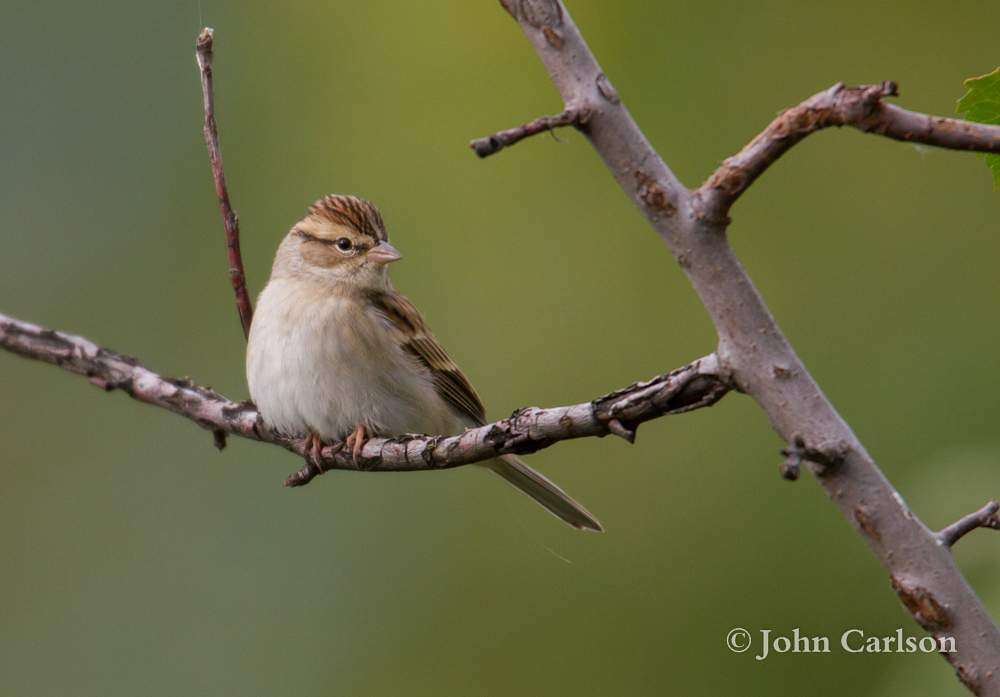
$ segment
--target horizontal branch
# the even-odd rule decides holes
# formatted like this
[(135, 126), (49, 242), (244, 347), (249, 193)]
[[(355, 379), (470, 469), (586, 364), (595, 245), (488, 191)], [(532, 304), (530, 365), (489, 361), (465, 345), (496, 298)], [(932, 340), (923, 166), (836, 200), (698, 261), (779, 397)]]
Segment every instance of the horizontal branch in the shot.
[(898, 95), (896, 83), (888, 81), (877, 84), (847, 88), (841, 82), (797, 105), (783, 111), (766, 128), (736, 155), (726, 160), (695, 194), (709, 215), (722, 219), (740, 195), (774, 162), (798, 142), (815, 131), (834, 126), (850, 126), (863, 131), (902, 141), (958, 150), (1000, 153), (1000, 126), (979, 123), (912, 112), (880, 101), (885, 97)]
[(937, 537), (940, 544), (950, 547), (962, 537), (976, 528), (984, 527), (1000, 531), (1000, 516), (997, 512), (1000, 508), (1000, 504), (995, 500), (991, 500), (988, 504), (978, 511), (968, 515), (938, 532)]
[[(293, 487), (304, 484), (325, 470), (403, 471), (445, 469), (488, 460), (500, 454), (528, 454), (563, 440), (613, 433), (634, 441), (636, 427), (645, 421), (712, 405), (731, 389), (728, 375), (721, 369), (714, 353), (679, 369), (582, 404), (545, 409), (531, 407), (515, 411), (511, 417), (452, 437), (409, 435), (391, 439), (375, 438), (367, 440), (357, 460), (340, 442), (324, 446), (318, 464), (307, 458), (307, 465), (285, 482)], [(140, 402), (160, 407), (191, 420), (215, 434), (217, 446), (226, 433), (278, 445), (305, 458), (305, 436), (287, 436), (267, 428), (251, 402), (233, 402), (207, 388), (196, 386), (188, 379), (166, 378), (141, 365), (135, 358), (99, 347), (86, 339), (43, 328), (0, 314), (0, 348), (24, 357), (43, 361), (88, 377), (92, 383), (107, 391), (119, 389)]]
[(586, 107), (568, 106), (564, 111), (555, 116), (547, 116), (541, 117), (521, 126), (505, 130), (489, 136), (472, 140), (469, 145), (480, 158), (484, 158), (520, 141), (525, 138), (545, 132), (551, 131), (555, 128), (572, 125), (581, 126), (586, 122), (589, 111)]

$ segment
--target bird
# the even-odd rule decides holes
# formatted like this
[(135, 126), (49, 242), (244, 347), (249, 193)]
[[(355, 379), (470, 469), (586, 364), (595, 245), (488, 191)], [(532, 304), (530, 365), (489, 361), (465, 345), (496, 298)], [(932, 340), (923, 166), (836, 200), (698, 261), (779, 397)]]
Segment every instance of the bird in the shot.
[[(406, 434), (455, 435), (488, 423), (484, 406), (468, 379), (447, 355), (414, 305), (390, 283), (388, 266), (402, 256), (389, 242), (381, 214), (370, 201), (347, 195), (329, 195), (315, 202), (279, 244), (268, 283), (260, 294), (248, 337), (246, 368), (250, 396), (266, 425), (285, 435), (308, 434), (306, 450), (317, 456), (322, 443), (345, 442), (356, 458), (368, 437), (394, 437)], [(481, 463), (575, 529), (603, 531), (597, 519), (550, 480), (509, 453)]]

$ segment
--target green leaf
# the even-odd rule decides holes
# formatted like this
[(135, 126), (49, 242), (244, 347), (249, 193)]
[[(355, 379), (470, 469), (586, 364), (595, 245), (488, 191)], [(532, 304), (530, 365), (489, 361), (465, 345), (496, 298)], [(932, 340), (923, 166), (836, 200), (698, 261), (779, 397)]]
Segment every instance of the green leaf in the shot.
[[(965, 117), (969, 120), (982, 123), (1000, 125), (1000, 67), (992, 72), (977, 78), (972, 78), (965, 80), (964, 85), (969, 88), (969, 92), (958, 101), (957, 113), (968, 112)], [(995, 191), (1000, 190), (1000, 155), (980, 153), (978, 157), (985, 157), (986, 164), (993, 172), (995, 183)]]

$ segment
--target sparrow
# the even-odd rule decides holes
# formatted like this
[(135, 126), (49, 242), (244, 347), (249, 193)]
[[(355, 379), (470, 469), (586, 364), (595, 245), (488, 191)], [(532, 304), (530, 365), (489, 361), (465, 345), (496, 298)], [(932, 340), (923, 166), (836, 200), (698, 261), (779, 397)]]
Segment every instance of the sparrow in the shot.
[[(281, 242), (276, 254), (270, 279), (259, 297), (248, 338), (247, 373), (249, 392), (265, 424), (287, 435), (308, 433), (307, 448), (316, 452), (323, 442), (345, 442), (357, 455), (367, 437), (393, 437), (405, 434), (453, 435), (488, 423), (482, 402), (469, 381), (443, 349), (414, 305), (391, 285), (387, 267), (402, 256), (389, 242), (381, 214), (371, 202), (351, 196), (330, 195), (316, 202)], [(602, 531), (601, 523), (557, 486), (512, 454), (481, 463), (565, 522), (578, 529)]]

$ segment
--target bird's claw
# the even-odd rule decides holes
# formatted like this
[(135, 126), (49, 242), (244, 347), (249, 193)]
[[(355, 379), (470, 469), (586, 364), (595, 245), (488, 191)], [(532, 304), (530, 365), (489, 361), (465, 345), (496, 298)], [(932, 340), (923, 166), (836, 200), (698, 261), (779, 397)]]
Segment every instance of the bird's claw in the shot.
[(305, 452), (304, 456), (308, 464), (313, 465), (322, 475), (325, 471), (322, 465), (322, 440), (320, 436), (317, 432), (313, 431), (306, 436), (305, 443)]
[(354, 431), (345, 439), (345, 443), (352, 452), (355, 465), (357, 465), (364, 444), (368, 437), (368, 432), (366, 426), (362, 425), (358, 425)]
[[(316, 432), (310, 432), (304, 440), (303, 457), (306, 464), (299, 470), (288, 476), (285, 481), (286, 486), (295, 487), (302, 486), (309, 483), (315, 477), (324, 473), (322, 451), (323, 444), (320, 435)], [(342, 443), (337, 445), (342, 447)]]

